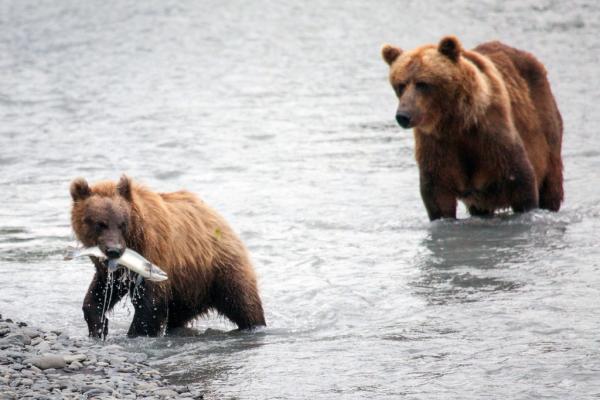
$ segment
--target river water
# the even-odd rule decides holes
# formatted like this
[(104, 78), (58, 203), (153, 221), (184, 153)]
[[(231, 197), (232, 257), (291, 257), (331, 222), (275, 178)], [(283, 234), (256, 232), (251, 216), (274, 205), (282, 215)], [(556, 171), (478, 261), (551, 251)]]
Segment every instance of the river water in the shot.
[[(238, 334), (226, 320), (214, 315), (196, 322), (187, 336), (129, 340), (125, 335), (133, 313), (125, 302), (114, 308), (108, 342), (147, 353), (166, 378), (175, 383), (202, 382), (208, 399), (483, 399), (597, 398), (600, 394), (600, 134), (600, 66), (600, 4), (594, 1), (346, 1), (293, 2), (173, 1), (46, 1), (4, 0), (0, 8), (0, 313), (76, 336), (87, 335), (80, 306), (94, 269), (88, 261), (63, 262), (62, 253), (71, 238), (69, 183), (75, 177), (116, 180), (123, 172), (161, 192), (185, 188), (197, 193), (229, 220), (250, 249), (257, 271), (269, 327), (259, 332)], [(519, 216), (504, 214), (488, 220), (468, 218), (463, 208), (460, 221), (430, 223), (420, 199), (412, 134), (394, 124), (395, 100), (379, 50), (384, 41), (411, 48), (450, 33), (458, 35), (467, 48), (494, 38), (535, 53), (545, 64), (564, 120), (565, 203), (559, 214), (537, 211)]]

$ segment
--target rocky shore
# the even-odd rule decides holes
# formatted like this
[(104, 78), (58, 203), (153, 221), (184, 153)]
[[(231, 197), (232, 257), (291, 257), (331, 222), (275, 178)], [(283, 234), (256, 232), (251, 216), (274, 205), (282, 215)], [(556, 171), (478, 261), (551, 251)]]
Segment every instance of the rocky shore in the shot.
[(194, 385), (182, 386), (170, 385), (162, 379), (160, 373), (146, 362), (147, 356), (143, 353), (126, 352), (120, 345), (110, 345), (85, 339), (71, 338), (59, 331), (44, 331), (29, 326), (25, 323), (4, 319), (0, 316), (0, 400), (25, 399), (158, 399), (203, 399), (200, 388)]

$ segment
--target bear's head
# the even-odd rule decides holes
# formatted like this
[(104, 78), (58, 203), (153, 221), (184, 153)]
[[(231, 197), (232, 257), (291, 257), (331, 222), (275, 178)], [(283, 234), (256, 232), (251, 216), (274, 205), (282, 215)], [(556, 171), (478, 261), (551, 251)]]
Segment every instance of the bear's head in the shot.
[(402, 128), (417, 128), (426, 133), (433, 132), (445, 117), (452, 117), (451, 113), (466, 112), (461, 108), (465, 102), (469, 103), (469, 93), (478, 77), (469, 62), (462, 57), (463, 49), (457, 38), (453, 36), (443, 37), (438, 45), (425, 45), (410, 51), (406, 51), (390, 45), (383, 45), (382, 50), (382, 57), (390, 67), (389, 79), (399, 101), (395, 119)]
[(115, 259), (121, 257), (127, 247), (128, 231), (131, 227), (132, 211), (132, 183), (128, 177), (123, 176), (117, 184), (113, 182), (102, 182), (90, 187), (85, 179), (81, 178), (75, 179), (71, 184), (70, 191), (73, 202), (71, 218), (72, 227), (78, 240), (86, 247), (98, 246), (109, 259)]

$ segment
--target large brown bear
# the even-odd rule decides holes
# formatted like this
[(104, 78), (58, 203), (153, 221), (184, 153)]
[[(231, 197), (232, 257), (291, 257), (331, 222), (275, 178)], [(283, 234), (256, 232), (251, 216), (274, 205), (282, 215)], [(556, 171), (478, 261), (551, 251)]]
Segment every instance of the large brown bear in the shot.
[(125, 294), (130, 293), (135, 312), (128, 336), (155, 336), (183, 325), (212, 309), (227, 317), (242, 330), (266, 324), (255, 275), (245, 247), (223, 218), (191, 193), (184, 191), (169, 193), (155, 193), (123, 176), (118, 183), (106, 181), (90, 187), (86, 181), (80, 178), (73, 181), (70, 189), (73, 202), (71, 223), (76, 236), (85, 246), (98, 246), (109, 258), (119, 258), (127, 248), (133, 249), (168, 273), (168, 280), (158, 283), (144, 280), (136, 287), (136, 279), (122, 269), (116, 271), (111, 282), (107, 282), (108, 272), (105, 263), (92, 256), (96, 272), (84, 301), (83, 310), (91, 337), (105, 337), (108, 331), (105, 315)]
[(416, 158), (419, 167), (421, 194), (430, 219), (456, 218), (457, 198), (465, 203), (471, 215), (492, 215), (495, 210), (511, 207), (515, 212), (522, 212), (538, 207), (555, 211), (559, 210), (563, 195), (562, 162), (561, 158), (562, 120), (549, 85), (544, 66), (532, 55), (497, 42), (483, 43), (471, 51), (463, 49), (457, 38), (450, 36), (442, 39), (438, 45), (426, 45), (407, 52), (390, 45), (383, 45), (382, 56), (390, 67), (390, 82), (399, 100), (396, 119), (403, 128), (414, 128)]

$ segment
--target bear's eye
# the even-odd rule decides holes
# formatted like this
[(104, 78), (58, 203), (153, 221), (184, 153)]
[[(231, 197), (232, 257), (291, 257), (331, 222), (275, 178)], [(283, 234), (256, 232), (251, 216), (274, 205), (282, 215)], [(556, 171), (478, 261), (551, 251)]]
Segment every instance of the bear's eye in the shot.
[(95, 227), (97, 231), (101, 231), (107, 229), (108, 227), (109, 226), (105, 223), (101, 221), (99, 221), (95, 223)]
[(125, 222), (123, 222), (119, 224), (119, 229), (122, 231), (126, 231), (127, 227), (127, 223)]
[(430, 90), (432, 87), (429, 83), (421, 81), (417, 81), (415, 84), (415, 86), (417, 90), (425, 92)]
[(406, 84), (402, 83), (401, 83), (396, 86), (396, 91), (398, 95), (401, 95), (404, 91), (406, 87)]

